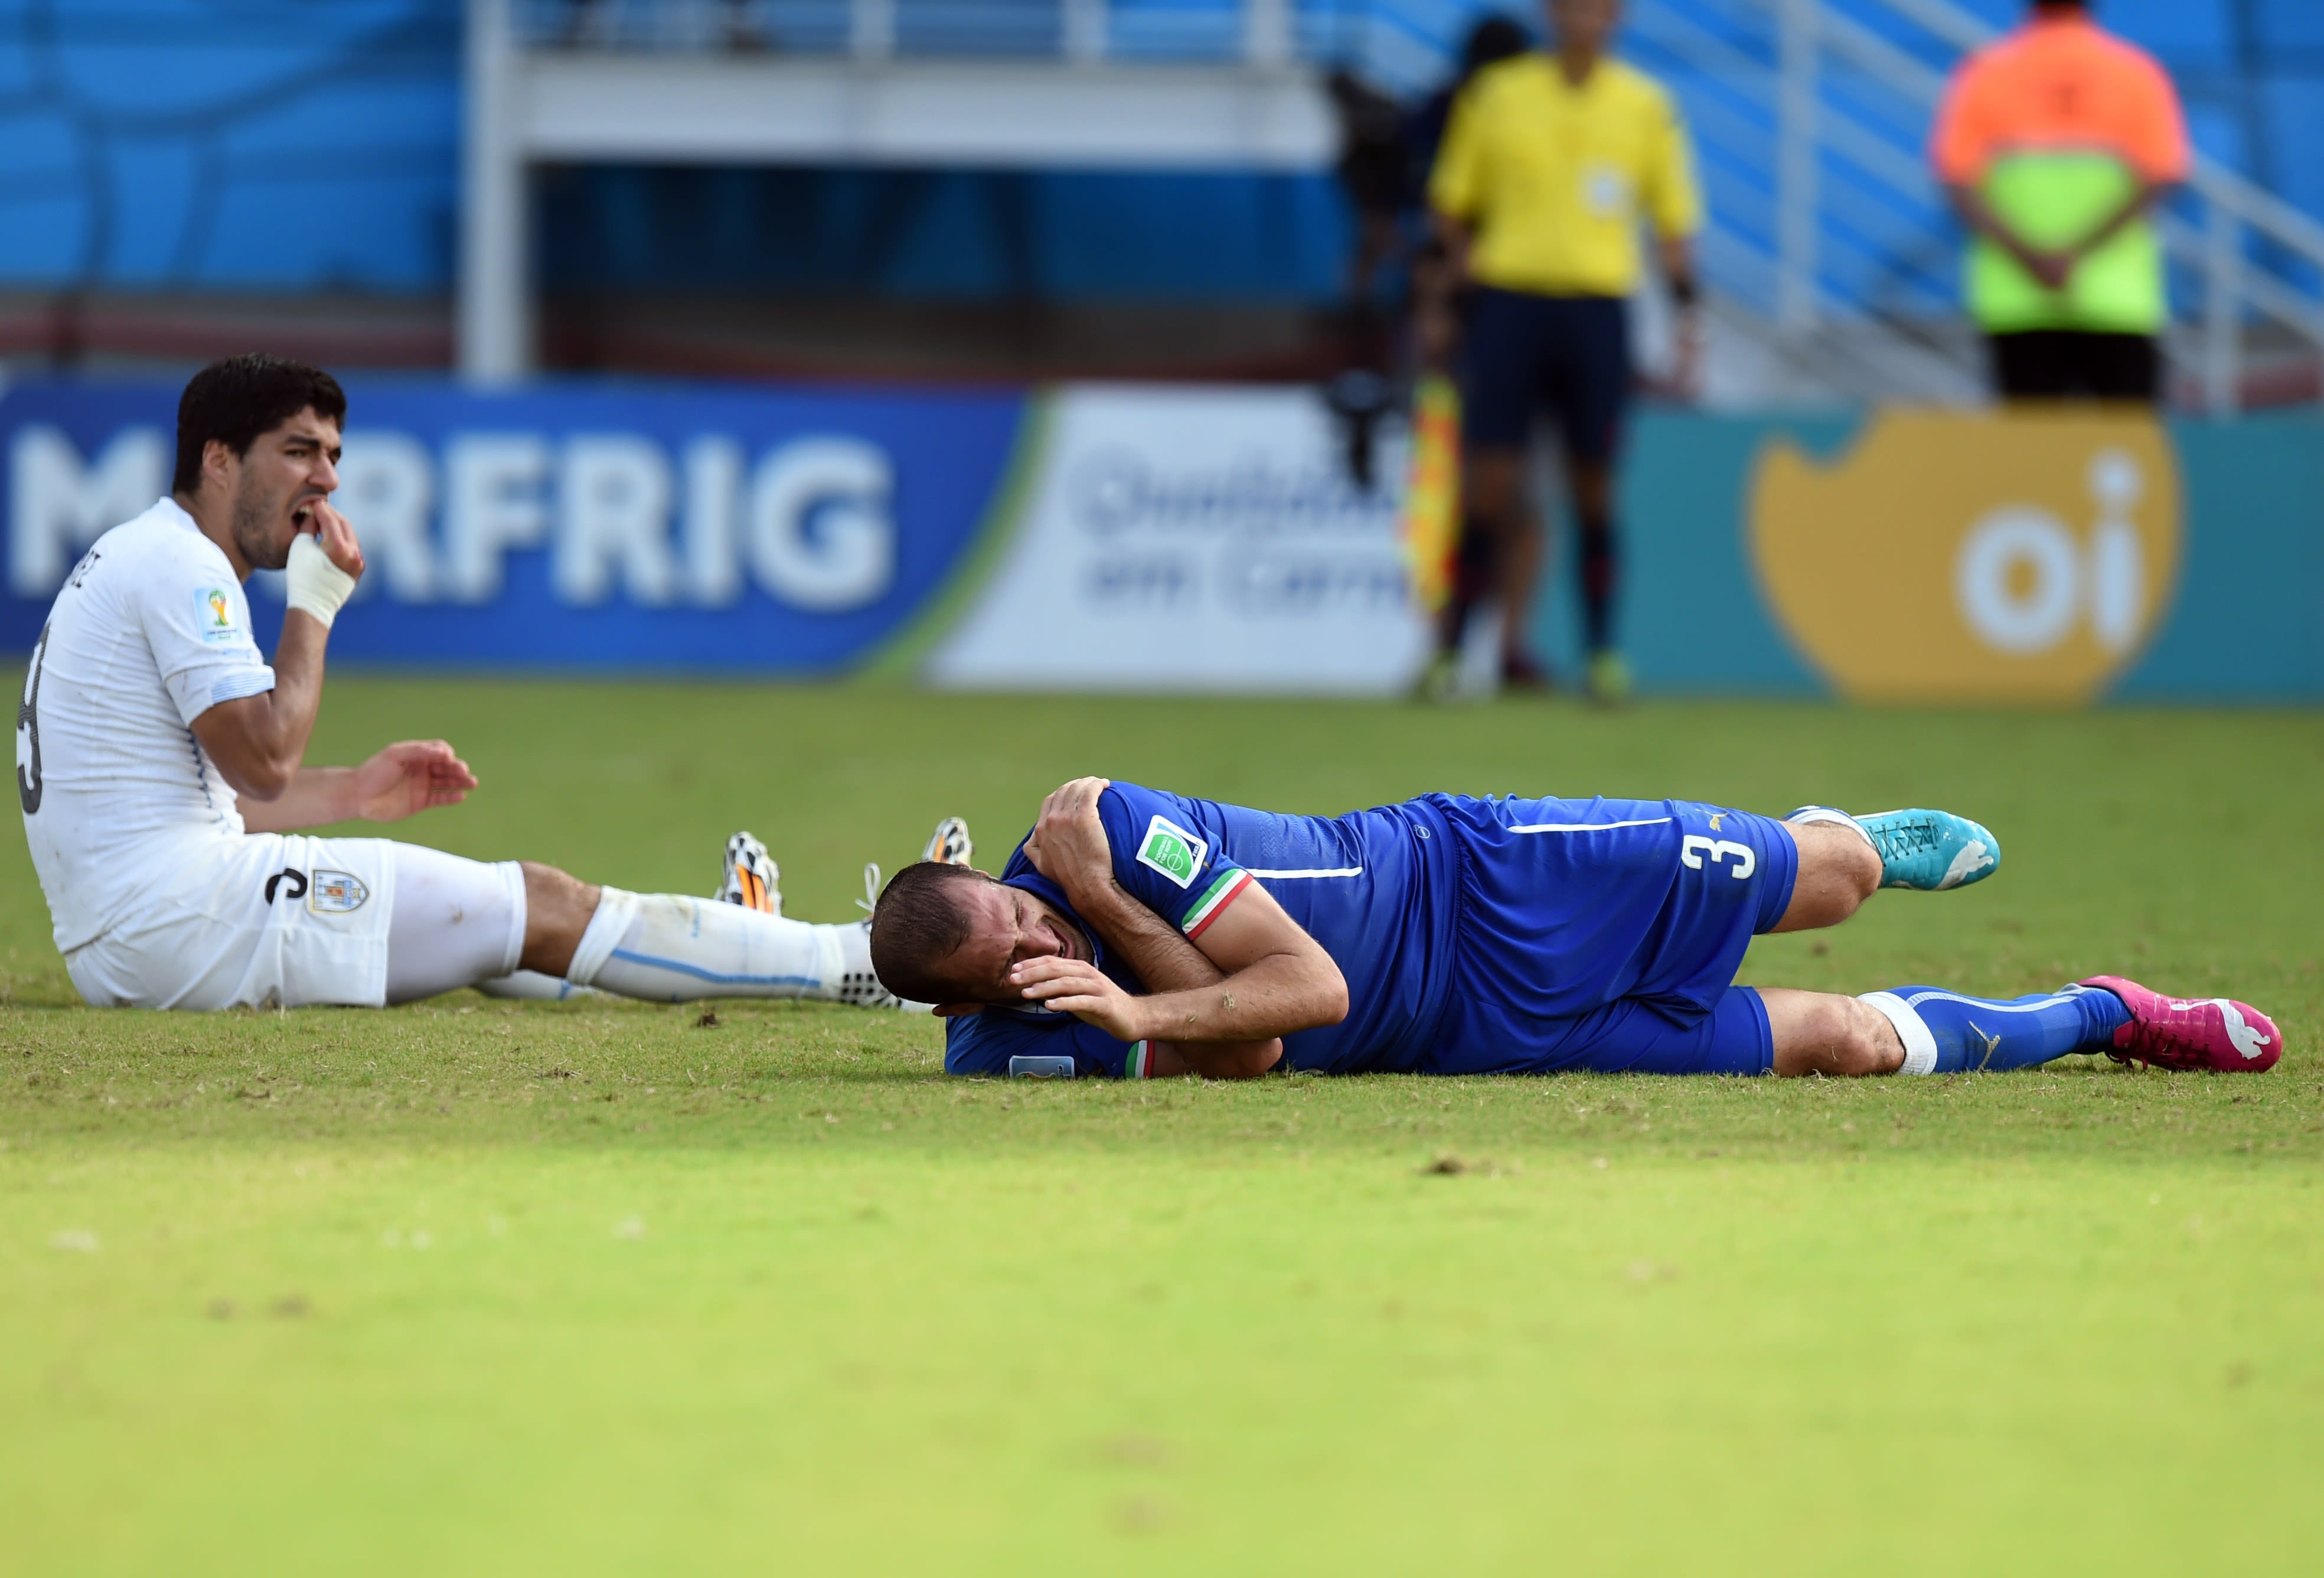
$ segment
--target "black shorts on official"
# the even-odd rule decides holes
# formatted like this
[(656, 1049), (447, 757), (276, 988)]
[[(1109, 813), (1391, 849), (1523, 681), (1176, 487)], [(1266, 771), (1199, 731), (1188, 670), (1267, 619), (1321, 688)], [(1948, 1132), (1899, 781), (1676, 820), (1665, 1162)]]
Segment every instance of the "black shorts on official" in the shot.
[(1462, 432), (1467, 444), (1519, 448), (1526, 443), (1537, 411), (1554, 414), (1569, 461), (1604, 462), (1615, 455), (1631, 381), (1627, 304), (1621, 297), (1553, 296), (1480, 287), (1471, 297), (1464, 331)]
[(2155, 337), (2144, 334), (2050, 329), (1998, 333), (1988, 337), (1997, 388), (2004, 399), (2058, 400), (2077, 399), (2155, 403), (2160, 392), (2160, 355)]

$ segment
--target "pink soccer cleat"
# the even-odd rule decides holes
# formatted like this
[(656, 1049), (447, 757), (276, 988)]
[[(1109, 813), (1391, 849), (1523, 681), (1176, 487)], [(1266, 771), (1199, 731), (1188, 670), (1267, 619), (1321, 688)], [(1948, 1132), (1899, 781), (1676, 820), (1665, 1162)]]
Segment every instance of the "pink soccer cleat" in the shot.
[(2282, 1038), (2273, 1021), (2250, 1005), (2222, 998), (2178, 1000), (2121, 978), (2100, 976), (2079, 983), (2112, 992), (2129, 1007), (2132, 1020), (2116, 1030), (2107, 1055), (2122, 1063), (2139, 1062), (2167, 1069), (2261, 1073), (2275, 1065), (2282, 1052)]

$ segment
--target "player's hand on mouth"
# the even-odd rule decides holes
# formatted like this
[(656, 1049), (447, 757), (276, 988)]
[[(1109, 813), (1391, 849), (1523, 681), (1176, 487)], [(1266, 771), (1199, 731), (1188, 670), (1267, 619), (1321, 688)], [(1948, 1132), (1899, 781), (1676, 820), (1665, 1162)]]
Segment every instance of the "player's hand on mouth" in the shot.
[(330, 561), (345, 573), (359, 580), (366, 565), (351, 522), (325, 498), (318, 495), (302, 501), (292, 508), (293, 524), (300, 533), (313, 533)]
[(1057, 884), (1077, 904), (1085, 904), (1112, 881), (1110, 846), (1098, 809), (1098, 799), (1111, 781), (1100, 776), (1073, 780), (1047, 796), (1025, 849), (1037, 872)]
[(1022, 960), (1011, 967), (1006, 979), (1027, 1001), (1043, 1002), (1054, 1010), (1070, 1013), (1121, 1040), (1133, 1041), (1148, 1038), (1143, 1024), (1142, 1003), (1088, 962), (1061, 957)]

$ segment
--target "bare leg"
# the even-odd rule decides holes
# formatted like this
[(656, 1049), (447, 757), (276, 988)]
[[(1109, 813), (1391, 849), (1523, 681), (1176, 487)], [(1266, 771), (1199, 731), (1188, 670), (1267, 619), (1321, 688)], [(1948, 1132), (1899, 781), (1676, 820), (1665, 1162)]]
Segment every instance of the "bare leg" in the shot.
[(1778, 1075), (1794, 1077), (1815, 1073), (1835, 1077), (1895, 1074), (1903, 1065), (1906, 1051), (1894, 1024), (1876, 1008), (1851, 996), (1767, 987), (1759, 992), (1770, 1019), (1774, 1040), (1774, 1070)]
[(1569, 461), (1568, 469), (1576, 513), (1584, 516), (1610, 517), (1613, 494), (1613, 467), (1609, 461)]
[(601, 890), (548, 865), (529, 862), (522, 863), (528, 907), (521, 967), (559, 979), (566, 974), (580, 940), (600, 901)]
[(1585, 650), (1592, 656), (1614, 650), (1613, 608), (1618, 568), (1612, 520), (1613, 469), (1609, 460), (1580, 461), (1569, 459), (1567, 467), (1579, 536), (1577, 563), (1583, 603)]
[[(1904, 1048), (1894, 1025), (1880, 1011), (1851, 996), (1767, 987), (1759, 992), (1769, 1015), (1775, 1045), (1775, 1071), (1780, 1075), (1863, 1075), (1894, 1073), (1904, 1063)], [(1792, 898), (1775, 932), (1823, 928), (1844, 921), (1877, 890), (1882, 870), (1880, 857), (1865, 836), (1849, 828), (1826, 823), (1786, 824), (1797, 849), (1799, 865)]]
[(1787, 824), (1798, 852), (1798, 871), (1791, 900), (1774, 931), (1783, 933), (1831, 927), (1847, 919), (1877, 890), (1883, 872), (1880, 857), (1864, 835), (1830, 823)]
[[(1780, 1075), (1856, 1076), (2025, 1067), (2109, 1046), (2126, 1014), (2119, 992), (2067, 988), (2056, 993), (1999, 1001), (1907, 985), (1861, 998), (1785, 989), (1761, 989), (1774, 1038), (1774, 1071)], [(1846, 918), (1879, 886), (1883, 862), (1868, 839), (1850, 826), (1818, 822), (1786, 824), (1794, 836), (1800, 863), (1792, 901), (1775, 930), (1786, 932), (1830, 926)]]
[(1493, 578), (1504, 620), (1503, 642), (1505, 666), (1531, 664), (1526, 645), (1531, 605), (1545, 549), (1545, 532), (1526, 497), (1524, 484), (1525, 452), (1519, 448), (1473, 445), (1464, 456), (1464, 474), (1470, 518), (1487, 528), (1492, 538)]

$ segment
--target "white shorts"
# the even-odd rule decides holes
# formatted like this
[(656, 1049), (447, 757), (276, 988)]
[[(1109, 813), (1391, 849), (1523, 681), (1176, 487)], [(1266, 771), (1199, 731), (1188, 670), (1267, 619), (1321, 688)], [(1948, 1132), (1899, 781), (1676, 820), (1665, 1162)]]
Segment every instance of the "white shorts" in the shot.
[(298, 835), (259, 834), (156, 852), (151, 899), (139, 915), (66, 956), (68, 971), (85, 1000), (94, 1005), (203, 1010), (329, 1004), (374, 1007), (455, 989), (518, 967), (527, 909), (521, 868), (514, 863), (492, 865), (384, 839), (324, 839)]

